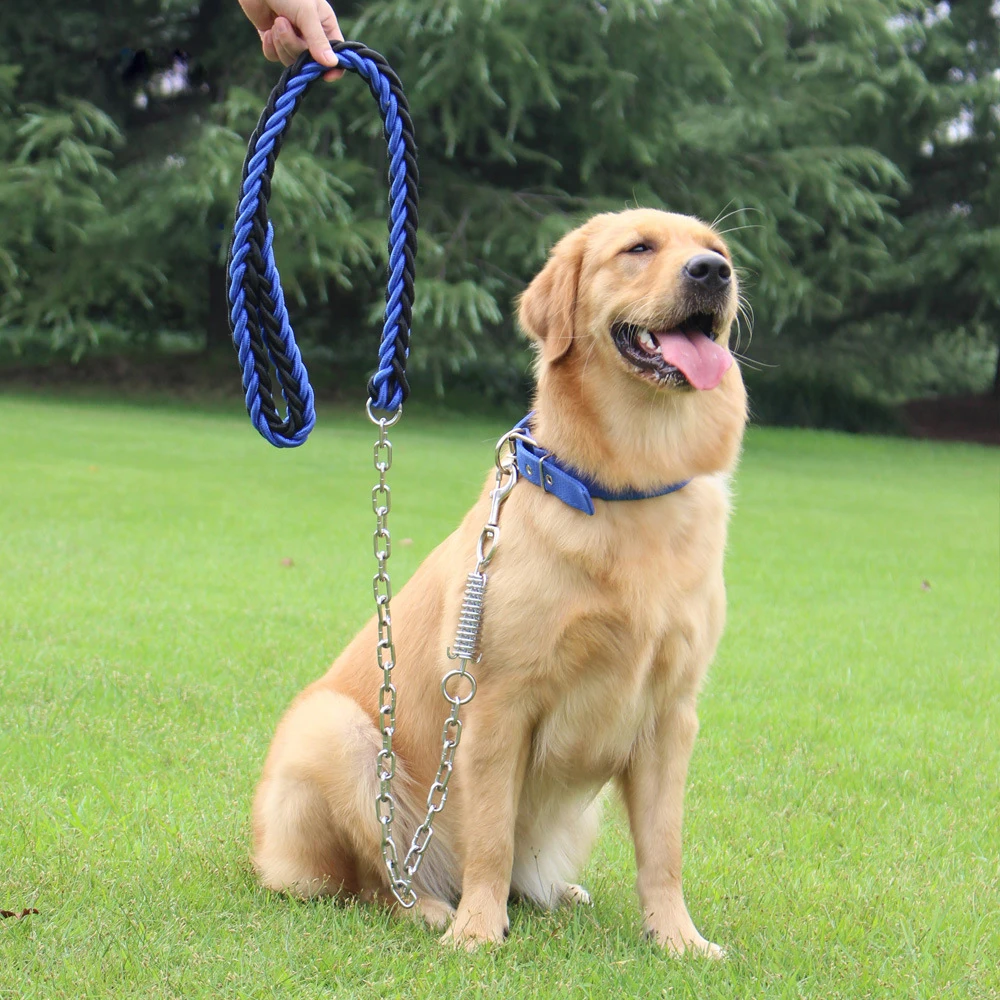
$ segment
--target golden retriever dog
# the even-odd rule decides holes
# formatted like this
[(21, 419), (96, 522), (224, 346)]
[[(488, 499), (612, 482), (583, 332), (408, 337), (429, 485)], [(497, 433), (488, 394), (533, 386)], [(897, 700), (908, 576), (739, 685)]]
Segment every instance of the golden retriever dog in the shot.
[[(682, 480), (691, 482), (670, 494), (631, 500), (595, 500), (590, 515), (530, 482), (518, 481), (501, 513), (502, 540), (489, 570), (475, 699), (463, 709), (464, 727), (447, 800), (414, 886), (420, 897), (416, 910), (432, 927), (447, 928), (443, 940), (468, 948), (506, 938), (511, 895), (545, 907), (590, 900), (575, 882), (596, 838), (601, 790), (613, 780), (623, 796), (635, 845), (638, 893), (647, 935), (672, 953), (722, 954), (691, 922), (682, 891), (682, 811), (687, 769), (698, 727), (695, 701), (725, 624), (723, 561), (729, 505), (727, 479), (738, 458), (746, 415), (746, 391), (727, 344), (737, 308), (737, 283), (726, 244), (713, 228), (693, 218), (651, 210), (598, 215), (562, 239), (519, 301), (519, 323), (537, 343), (537, 392), (530, 433), (553, 460), (612, 491), (654, 492)], [(254, 863), (264, 886), (301, 897), (340, 893), (390, 901), (376, 815), (379, 681), (374, 620), (348, 646), (325, 675), (301, 693), (278, 724), (253, 807)], [(425, 798), (439, 761), (446, 706), (440, 691), (466, 582), (490, 507), (491, 472), (481, 496), (456, 531), (437, 547), (393, 600), (397, 718), (396, 839), (401, 853), (425, 811)]]

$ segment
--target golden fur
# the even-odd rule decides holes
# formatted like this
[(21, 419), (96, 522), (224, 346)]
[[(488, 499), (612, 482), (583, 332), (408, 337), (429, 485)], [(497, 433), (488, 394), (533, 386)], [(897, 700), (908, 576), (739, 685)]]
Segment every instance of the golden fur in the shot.
[[(614, 322), (675, 322), (685, 261), (708, 248), (729, 257), (721, 236), (696, 219), (649, 210), (598, 215), (563, 239), (520, 300), (519, 323), (539, 343), (535, 438), (563, 461), (611, 487), (649, 488), (690, 477), (692, 482), (678, 493), (635, 502), (597, 502), (591, 518), (527, 483), (519, 483), (502, 511), (502, 542), (490, 570), (476, 699), (464, 709), (465, 725), (448, 801), (416, 883), (421, 914), (434, 926), (449, 926), (444, 939), (468, 947), (507, 936), (507, 900), (512, 893), (546, 906), (589, 899), (573, 881), (588, 855), (597, 829), (600, 790), (613, 778), (625, 799), (636, 849), (638, 891), (648, 934), (669, 950), (721, 953), (694, 929), (681, 887), (681, 821), (686, 772), (698, 726), (694, 702), (725, 623), (723, 559), (728, 511), (727, 477), (738, 457), (746, 411), (745, 390), (736, 364), (710, 392), (657, 386), (628, 366), (608, 333)], [(388, 900), (374, 805), (378, 748), (375, 625), (370, 622), (322, 677), (299, 695), (278, 726), (254, 803), (255, 863), (264, 886), (302, 896), (341, 892)], [(489, 510), (490, 473), (482, 494), (457, 530), (433, 551), (393, 601), (398, 709), (397, 841), (402, 851), (423, 812), (426, 792), (437, 767), (445, 708), (439, 689), (478, 535)], [(725, 344), (736, 308), (735, 277), (719, 319)], [(636, 242), (650, 244), (650, 252), (625, 253)]]

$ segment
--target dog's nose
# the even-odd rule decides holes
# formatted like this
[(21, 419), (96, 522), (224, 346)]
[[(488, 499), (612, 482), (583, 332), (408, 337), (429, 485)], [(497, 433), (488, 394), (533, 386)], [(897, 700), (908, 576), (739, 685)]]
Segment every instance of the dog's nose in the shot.
[(696, 255), (687, 261), (683, 268), (683, 275), (690, 281), (694, 282), (709, 291), (718, 291), (729, 285), (732, 273), (731, 267), (727, 260), (718, 253), (709, 252)]

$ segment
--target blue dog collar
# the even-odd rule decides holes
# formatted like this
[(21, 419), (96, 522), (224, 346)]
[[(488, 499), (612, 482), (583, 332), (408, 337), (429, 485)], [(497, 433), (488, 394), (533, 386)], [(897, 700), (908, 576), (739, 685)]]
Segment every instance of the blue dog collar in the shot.
[(602, 486), (597, 482), (570, 468), (560, 465), (552, 453), (544, 451), (531, 437), (529, 427), (533, 413), (530, 413), (509, 432), (514, 445), (517, 468), (520, 476), (568, 505), (589, 515), (595, 514), (593, 498), (609, 501), (625, 501), (647, 499), (665, 495), (678, 491), (691, 481), (685, 480), (647, 491), (631, 489), (611, 490)]

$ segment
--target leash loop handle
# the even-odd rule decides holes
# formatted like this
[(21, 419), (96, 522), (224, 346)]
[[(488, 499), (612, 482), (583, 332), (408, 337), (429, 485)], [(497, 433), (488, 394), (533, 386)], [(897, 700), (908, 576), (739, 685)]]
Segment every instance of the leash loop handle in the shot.
[[(277, 448), (302, 445), (315, 423), (314, 395), (288, 315), (273, 249), (274, 231), (267, 212), (274, 168), (286, 131), (307, 89), (327, 70), (305, 53), (279, 77), (248, 144), (227, 264), (230, 329), (242, 369), (247, 410), (257, 431)], [(412, 122), (401, 83), (383, 56), (358, 42), (332, 42), (341, 66), (362, 75), (379, 104), (388, 151), (389, 203), (388, 273), (385, 310), (377, 367), (368, 384), (369, 406), (396, 416), (409, 393), (405, 369), (409, 351), (418, 219), (418, 174)], [(282, 419), (275, 403), (270, 371), (273, 364), (287, 412)]]

